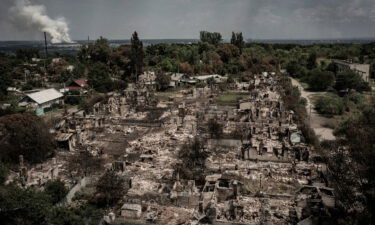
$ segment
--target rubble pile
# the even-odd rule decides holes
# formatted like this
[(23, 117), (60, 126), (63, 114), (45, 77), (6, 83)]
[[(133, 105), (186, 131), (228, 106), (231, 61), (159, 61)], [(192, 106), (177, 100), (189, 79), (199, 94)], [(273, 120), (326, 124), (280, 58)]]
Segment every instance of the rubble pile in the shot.
[[(324, 173), (326, 168), (324, 164), (313, 161), (314, 149), (304, 142), (304, 138), (294, 119), (294, 112), (286, 109), (280, 97), (282, 90), (278, 82), (278, 76), (273, 73), (262, 73), (253, 77), (247, 84), (237, 84), (235, 91), (246, 97), (238, 102), (238, 108), (222, 107), (215, 103), (216, 92), (210, 88), (194, 89), (182, 97), (159, 103), (152, 89), (145, 85), (130, 86), (124, 93), (111, 95), (103, 102), (96, 103), (91, 114), (80, 113), (66, 117), (55, 126), (56, 140), (60, 148), (73, 155), (83, 151), (88, 152), (94, 157), (105, 159), (105, 168), (115, 171), (126, 179), (129, 187), (121, 208), (114, 209), (106, 218), (113, 218), (113, 224), (118, 224), (128, 219), (163, 224), (295, 224), (324, 212), (325, 217), (329, 215), (327, 208), (334, 207), (334, 199), (332, 189), (327, 188)], [(208, 154), (202, 174), (205, 180), (183, 179), (180, 175), (176, 165), (184, 165), (178, 154), (183, 144), (192, 141), (196, 136), (204, 141), (204, 149)], [(220, 137), (213, 138), (206, 126), (212, 118), (220, 124), (223, 131)], [(44, 177), (34, 169), (28, 170), (21, 166), (20, 177)], [(55, 171), (48, 169), (51, 179), (58, 177)], [(57, 160), (58, 168), (63, 167), (64, 162)], [(32, 181), (24, 179), (24, 183), (36, 183)]]

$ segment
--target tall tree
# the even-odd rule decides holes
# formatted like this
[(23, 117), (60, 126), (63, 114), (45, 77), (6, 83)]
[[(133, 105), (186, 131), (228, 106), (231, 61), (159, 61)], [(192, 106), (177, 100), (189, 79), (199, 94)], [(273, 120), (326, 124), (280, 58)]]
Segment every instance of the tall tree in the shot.
[(243, 37), (242, 32), (237, 33), (233, 32), (232, 31), (231, 44), (232, 44), (238, 47), (239, 48), (241, 53), (242, 53), (242, 50), (245, 44)]
[(96, 198), (99, 205), (105, 206), (112, 205), (116, 203), (126, 194), (125, 185), (125, 180), (121, 177), (117, 175), (114, 171), (107, 171), (99, 180), (96, 187)]
[(107, 64), (108, 61), (112, 50), (111, 49), (108, 40), (102, 37), (100, 37), (95, 43), (87, 45), (81, 47), (80, 51), (78, 53), (78, 58), (79, 58), (81, 62), (85, 62), (90, 61), (96, 63), (96, 62), (100, 62), (106, 64)]
[(88, 80), (89, 83), (96, 91), (104, 93), (105, 92), (111, 91), (113, 87), (112, 85), (113, 83), (108, 71), (109, 70), (105, 64), (101, 63), (96, 63), (91, 66), (89, 73)]
[(210, 44), (216, 45), (219, 44), (222, 39), (222, 37), (220, 33), (216, 32), (201, 31), (200, 34), (200, 38), (201, 42), (206, 42)]
[(311, 69), (309, 70), (316, 68), (317, 66), (317, 61), (316, 63), (317, 57), (317, 56), (316, 52), (312, 52), (309, 56), (308, 60), (307, 61), (307, 65), (306, 65), (308, 69)]
[(136, 31), (135, 31), (132, 36), (131, 41), (131, 65), (131, 74), (136, 77), (141, 74), (143, 73), (143, 64), (144, 57), (143, 44), (141, 40), (140, 40)]

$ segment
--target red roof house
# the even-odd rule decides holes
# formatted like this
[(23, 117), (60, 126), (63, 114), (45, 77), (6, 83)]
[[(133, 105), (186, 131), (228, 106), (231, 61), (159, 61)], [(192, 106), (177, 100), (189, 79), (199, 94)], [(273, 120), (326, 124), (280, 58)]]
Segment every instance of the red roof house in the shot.
[(72, 89), (80, 89), (89, 87), (89, 86), (86, 79), (78, 79), (76, 80), (75, 80), (68, 85), (70, 86), (66, 87), (71, 90)]

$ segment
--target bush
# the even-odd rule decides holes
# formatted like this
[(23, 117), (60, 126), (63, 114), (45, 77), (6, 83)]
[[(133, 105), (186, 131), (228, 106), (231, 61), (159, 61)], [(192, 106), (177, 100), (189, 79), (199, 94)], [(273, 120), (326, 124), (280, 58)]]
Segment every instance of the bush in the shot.
[(338, 91), (347, 90), (351, 90), (351, 89), (355, 90), (359, 92), (368, 91), (370, 90), (370, 87), (368, 83), (363, 80), (361, 76), (356, 73), (352, 71), (348, 70), (337, 74), (335, 88)]
[(45, 193), (51, 196), (51, 200), (52, 204), (55, 204), (63, 200), (67, 194), (68, 192), (68, 191), (63, 182), (59, 180), (55, 180), (57, 181), (48, 181), (46, 184), (45, 189)]
[(310, 89), (313, 91), (324, 91), (329, 87), (333, 85), (335, 80), (335, 77), (333, 73), (328, 71), (322, 71), (318, 69), (314, 69), (308, 73), (306, 80), (309, 85), (309, 89)]
[(344, 111), (345, 107), (343, 102), (341, 98), (337, 96), (323, 96), (325, 97), (321, 97), (316, 100), (315, 105), (316, 110), (321, 114), (332, 116), (333, 115), (341, 115)]
[(6, 181), (7, 180), (8, 172), (9, 172), (7, 167), (2, 163), (0, 161), (0, 185), (3, 185)]
[(286, 68), (287, 71), (290, 76), (296, 78), (301, 78), (306, 76), (307, 72), (306, 68), (305, 68), (297, 63), (296, 61), (292, 61), (290, 62), (289, 62)]

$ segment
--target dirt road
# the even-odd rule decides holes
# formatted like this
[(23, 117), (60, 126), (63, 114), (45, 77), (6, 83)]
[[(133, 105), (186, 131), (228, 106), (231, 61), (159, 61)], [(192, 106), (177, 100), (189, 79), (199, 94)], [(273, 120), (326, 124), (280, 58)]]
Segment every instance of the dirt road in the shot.
[(333, 129), (325, 127), (323, 126), (331, 119), (321, 116), (315, 111), (314, 106), (311, 101), (311, 95), (316, 93), (312, 92), (306, 91), (298, 81), (292, 78), (291, 77), (292, 83), (293, 85), (298, 87), (301, 93), (301, 96), (305, 98), (307, 101), (306, 108), (310, 121), (311, 126), (320, 140), (335, 140), (335, 136), (333, 134)]

